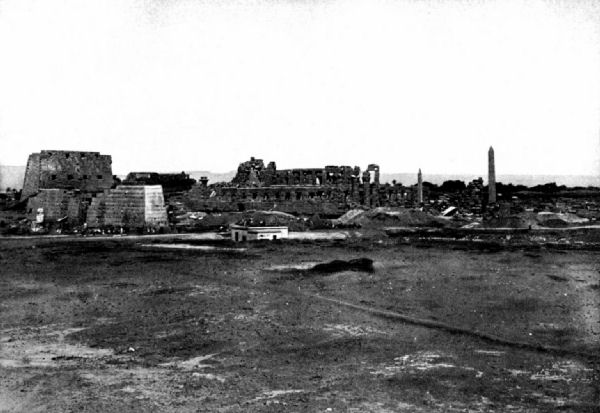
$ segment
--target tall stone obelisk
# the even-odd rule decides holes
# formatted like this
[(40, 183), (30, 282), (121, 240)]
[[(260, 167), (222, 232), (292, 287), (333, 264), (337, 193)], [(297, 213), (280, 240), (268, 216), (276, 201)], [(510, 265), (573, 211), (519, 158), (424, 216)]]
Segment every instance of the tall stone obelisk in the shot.
[(495, 166), (494, 151), (491, 145), (488, 152), (488, 204), (496, 203), (496, 187)]
[(417, 196), (417, 200), (418, 204), (422, 204), (423, 202), (423, 186), (421, 169), (419, 169), (418, 174)]

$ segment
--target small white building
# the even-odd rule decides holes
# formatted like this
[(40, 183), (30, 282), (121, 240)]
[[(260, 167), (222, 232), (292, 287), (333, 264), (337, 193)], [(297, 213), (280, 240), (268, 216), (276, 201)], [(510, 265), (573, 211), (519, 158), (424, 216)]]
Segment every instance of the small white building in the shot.
[(251, 226), (233, 225), (230, 227), (231, 231), (231, 238), (234, 242), (257, 240), (274, 240), (288, 238), (288, 227), (284, 226)]

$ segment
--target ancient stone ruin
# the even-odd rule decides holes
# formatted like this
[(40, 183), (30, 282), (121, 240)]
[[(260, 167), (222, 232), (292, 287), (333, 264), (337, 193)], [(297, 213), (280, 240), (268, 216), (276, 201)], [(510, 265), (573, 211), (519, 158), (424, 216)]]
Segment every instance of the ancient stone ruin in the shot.
[(326, 216), (338, 216), (349, 209), (359, 207), (397, 206), (412, 205), (415, 196), (413, 188), (406, 188), (399, 184), (381, 184), (379, 166), (371, 163), (362, 174), (359, 167), (341, 166), (326, 166), (322, 168), (290, 169), (278, 170), (274, 161), (265, 165), (263, 160), (252, 157), (249, 161), (243, 162), (239, 165), (236, 176), (229, 184), (208, 186), (205, 182), (195, 185), (187, 195), (184, 201), (190, 209), (201, 211), (240, 211), (252, 209), (261, 210), (274, 210), (302, 215), (320, 214)]
[[(117, 182), (112, 175), (111, 156), (94, 152), (56, 151), (45, 150), (29, 155), (24, 182), (23, 197), (27, 199), (27, 216), (38, 224), (59, 222), (73, 226), (85, 224), (91, 227), (100, 227), (109, 226), (134, 228), (149, 227), (159, 227), (168, 225), (162, 185), (145, 185), (145, 181), (129, 183), (133, 185), (114, 187)], [(171, 181), (180, 182), (177, 178), (167, 179)], [(152, 175), (149, 179), (156, 178)]]

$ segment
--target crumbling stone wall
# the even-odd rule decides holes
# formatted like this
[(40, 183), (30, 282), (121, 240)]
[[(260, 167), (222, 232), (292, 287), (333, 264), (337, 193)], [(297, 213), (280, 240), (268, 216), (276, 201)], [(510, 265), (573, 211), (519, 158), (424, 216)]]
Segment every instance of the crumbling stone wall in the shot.
[(369, 173), (369, 182), (379, 185), (380, 181), (379, 183), (380, 177), (379, 166), (375, 164), (369, 164), (367, 168), (367, 170)]
[(28, 197), (34, 195), (41, 189), (76, 189), (86, 192), (100, 192), (111, 187), (113, 182), (112, 167), (112, 160), (110, 155), (102, 155), (98, 152), (60, 151), (43, 150), (39, 153), (34, 153), (29, 156), (27, 164), (23, 188), (23, 197)]
[(466, 189), (459, 202), (459, 206), (469, 210), (474, 211), (481, 212), (483, 207), (483, 194), (484, 188), (483, 183), (483, 179), (480, 177), (468, 183)]
[(106, 203), (107, 193), (100, 193), (94, 195), (91, 200), (89, 207), (88, 207), (85, 221), (88, 226), (92, 228), (102, 227), (104, 224), (104, 218), (106, 211)]
[(168, 225), (167, 212), (165, 205), (164, 194), (161, 186), (145, 186), (145, 199), (144, 211), (145, 215), (145, 225), (154, 226), (164, 226)]
[(22, 192), (22, 196), (24, 199), (30, 196), (35, 194), (40, 189), (40, 185), (41, 165), (40, 161), (41, 153), (33, 153), (29, 155), (27, 163)]
[[(258, 159), (252, 157), (249, 161), (242, 162), (238, 167), (237, 174), (231, 182), (232, 186), (248, 186), (299, 185), (352, 185), (360, 180), (361, 176), (360, 168), (356, 166), (353, 168), (349, 166), (334, 166), (330, 165), (323, 168), (299, 168), (293, 169), (277, 170), (275, 162), (270, 162), (266, 168), (262, 159)], [(370, 177), (373, 173), (374, 179), (369, 178), (368, 183), (379, 184), (379, 169), (378, 165), (370, 164), (367, 169)]]
[(34, 220), (38, 209), (43, 207), (45, 220), (54, 221), (62, 218), (67, 214), (68, 204), (68, 199), (69, 195), (67, 190), (57, 189), (43, 189), (34, 197), (29, 197), (27, 205), (27, 212), (28, 218)]
[(27, 218), (35, 221), (38, 208), (43, 208), (45, 222), (53, 222), (64, 219), (71, 224), (78, 224), (82, 219), (85, 214), (85, 208), (82, 208), (86, 201), (86, 197), (80, 193), (63, 189), (41, 189), (36, 195), (28, 198), (27, 207)]
[(232, 180), (232, 184), (236, 185), (253, 186), (259, 186), (263, 181), (261, 179), (262, 173), (265, 168), (264, 163), (262, 159), (255, 159), (253, 156), (249, 161), (243, 162), (239, 165), (236, 175)]

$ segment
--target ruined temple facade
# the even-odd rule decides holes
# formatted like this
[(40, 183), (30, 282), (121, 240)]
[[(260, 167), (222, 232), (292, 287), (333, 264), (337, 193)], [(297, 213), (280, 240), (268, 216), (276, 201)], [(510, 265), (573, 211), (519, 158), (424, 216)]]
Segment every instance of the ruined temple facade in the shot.
[(79, 190), (83, 192), (93, 193), (102, 191), (111, 188), (113, 181), (111, 155), (102, 155), (97, 152), (63, 151), (43, 150), (38, 153), (32, 153), (28, 159), (24, 181), (22, 197), (26, 198), (34, 195), (43, 189)]
[(22, 199), (27, 199), (27, 214), (29, 219), (34, 219), (38, 213), (42, 213), (46, 222), (60, 221), (75, 225), (81, 224), (85, 219), (87, 207), (96, 195), (111, 188), (113, 181), (111, 155), (102, 155), (98, 152), (43, 150), (38, 153), (32, 153), (28, 159), (24, 181)]
[[(231, 183), (232, 185), (240, 187), (266, 187), (278, 185), (292, 186), (303, 185), (313, 185), (317, 186), (336, 185), (350, 185), (360, 180), (361, 176), (360, 168), (356, 166), (353, 168), (349, 166), (327, 166), (324, 168), (314, 168), (292, 169), (277, 170), (275, 162), (271, 162), (265, 167), (263, 160), (252, 157), (249, 161), (244, 162), (239, 165), (237, 173)], [(369, 179), (379, 184), (379, 169), (377, 165), (369, 165), (368, 171), (374, 171), (374, 177)]]
[(186, 185), (183, 190), (188, 189), (194, 181), (190, 182), (188, 174), (163, 175), (148, 173), (129, 174), (129, 185), (122, 185), (112, 189), (114, 182), (111, 156), (93, 152), (44, 150), (30, 155), (28, 160), (23, 190), (23, 196), (28, 199), (27, 210), (28, 217), (33, 220), (41, 214), (45, 223), (61, 222), (74, 226), (86, 223), (89, 227), (102, 227), (106, 226), (136, 228), (149, 227), (160, 227), (168, 225), (162, 185), (147, 185), (159, 179), (172, 185), (168, 188), (180, 189), (178, 185), (183, 181)]
[(398, 184), (381, 184), (379, 166), (375, 164), (370, 165), (361, 173), (360, 167), (340, 166), (326, 166), (322, 168), (309, 168), (277, 170), (275, 162), (270, 162), (265, 166), (263, 160), (253, 158), (239, 165), (236, 175), (229, 184), (208, 186), (205, 181), (195, 186), (187, 195), (185, 201), (190, 209), (201, 211), (238, 211), (250, 209), (265, 210), (274, 210), (303, 215), (318, 214), (335, 216), (342, 214), (349, 209), (360, 207), (397, 206), (411, 204), (415, 198), (415, 191)]

